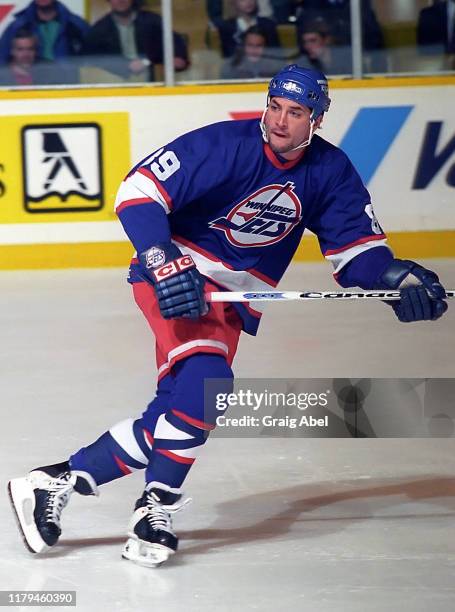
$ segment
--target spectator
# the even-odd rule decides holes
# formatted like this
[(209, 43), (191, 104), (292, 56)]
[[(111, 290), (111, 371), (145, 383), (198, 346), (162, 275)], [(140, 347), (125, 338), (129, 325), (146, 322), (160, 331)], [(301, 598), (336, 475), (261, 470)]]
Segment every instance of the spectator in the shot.
[[(140, 10), (141, 2), (137, 0), (108, 0), (111, 11), (95, 23), (89, 30), (84, 47), (84, 54), (94, 56), (93, 63), (124, 78), (143, 74), (145, 80), (155, 80), (154, 64), (163, 64), (163, 35), (162, 20), (160, 16), (150, 11)], [(182, 36), (174, 32), (174, 70), (185, 70), (189, 64), (188, 54), (186, 44)]]
[(7, 66), (0, 66), (0, 86), (24, 86), (43, 85), (51, 83), (55, 84), (54, 78), (56, 72), (50, 69), (53, 64), (49, 63), (43, 64), (37, 63), (37, 53), (38, 41), (35, 35), (28, 30), (22, 29), (16, 32), (11, 44), (10, 56), (10, 60)]
[(277, 61), (271, 58), (266, 56), (266, 34), (257, 26), (253, 26), (244, 33), (242, 40), (242, 45), (236, 51), (232, 59), (227, 59), (225, 64), (222, 69), (221, 74), (221, 79), (240, 79), (269, 78), (275, 74), (280, 66)]
[[(266, 17), (274, 19), (278, 23), (289, 23), (289, 17), (294, 15), (296, 9), (294, 0), (257, 0), (258, 8), (257, 14), (261, 17)], [(206, 0), (206, 9), (211, 24), (217, 26), (223, 19), (225, 11), (224, 10), (225, 0)]]
[(422, 9), (419, 14), (417, 29), (417, 42), (420, 49), (423, 53), (455, 54), (455, 0), (449, 0), (436, 3), (429, 7)]
[(242, 46), (242, 36), (251, 26), (258, 26), (262, 31), (266, 39), (266, 47), (279, 49), (280, 44), (275, 22), (268, 18), (258, 16), (258, 9), (257, 0), (235, 0), (235, 8), (237, 16), (230, 19), (220, 21), (217, 25), (220, 37), (223, 57), (232, 57), (235, 53), (238, 47)]
[(13, 39), (19, 30), (26, 29), (35, 35), (38, 41), (37, 56), (39, 60), (52, 61), (79, 55), (81, 51), (84, 37), (88, 29), (88, 25), (83, 19), (69, 11), (64, 4), (56, 0), (33, 0), (26, 8), (16, 14), (12, 23), (8, 26), (0, 39), (0, 63), (8, 63)]
[[(350, 0), (305, 0), (303, 6), (300, 10), (298, 16), (298, 22), (299, 32), (303, 28), (306, 22), (321, 18), (327, 23), (333, 37), (333, 41), (335, 45), (340, 45), (351, 46), (351, 40), (350, 5)], [(382, 49), (384, 46), (383, 34), (371, 5), (371, 0), (361, 0), (363, 45), (365, 50), (373, 50)]]
[(307, 22), (302, 29), (299, 42), (304, 54), (298, 63), (323, 72), (330, 75), (343, 74), (350, 74), (352, 71), (352, 63), (350, 49), (349, 47), (333, 47), (332, 41), (332, 37), (327, 24), (323, 19), (319, 18), (312, 22)]
[[(298, 38), (301, 43), (301, 33), (307, 22), (320, 18), (326, 21), (332, 35), (333, 44), (338, 47), (345, 47), (343, 53), (347, 55), (347, 49), (351, 47), (351, 25), (350, 0), (306, 0), (299, 12), (297, 22)], [(363, 49), (370, 53), (364, 53), (364, 70), (375, 72), (385, 72), (387, 68), (385, 54), (380, 52), (384, 47), (384, 41), (382, 31), (371, 5), (371, 0), (361, 0), (362, 30)]]

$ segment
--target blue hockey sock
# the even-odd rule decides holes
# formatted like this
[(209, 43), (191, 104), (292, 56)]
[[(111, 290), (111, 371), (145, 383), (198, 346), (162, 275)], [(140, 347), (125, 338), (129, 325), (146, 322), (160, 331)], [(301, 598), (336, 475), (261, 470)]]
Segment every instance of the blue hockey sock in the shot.
[[(196, 354), (177, 363), (173, 369), (173, 386), (169, 396), (168, 409), (156, 421), (153, 450), (146, 471), (146, 482), (161, 482), (173, 488), (180, 488), (211, 430), (215, 427), (217, 416), (222, 413), (216, 410), (215, 399), (215, 392), (229, 393), (232, 389), (233, 373), (225, 358), (219, 355), (205, 354)], [(208, 378), (217, 379), (217, 383), (208, 390), (203, 382)], [(143, 420), (146, 424), (149, 418), (144, 414)]]

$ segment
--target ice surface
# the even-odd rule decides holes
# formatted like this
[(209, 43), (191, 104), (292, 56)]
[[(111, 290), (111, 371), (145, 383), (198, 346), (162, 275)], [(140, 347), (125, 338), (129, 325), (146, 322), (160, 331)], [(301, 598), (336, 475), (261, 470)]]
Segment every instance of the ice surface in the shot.
[[(121, 419), (140, 414), (153, 394), (155, 375), (153, 341), (124, 281), (125, 270), (103, 270), (1, 273), (0, 278), (2, 457), (0, 472), (3, 553), (0, 560), (0, 589), (77, 590), (78, 611), (172, 612), (299, 610), (314, 612), (419, 611), (444, 612), (455, 609), (455, 439), (211, 439), (191, 472), (185, 488), (195, 501), (174, 520), (181, 539), (180, 551), (167, 565), (152, 571), (120, 559), (127, 523), (143, 484), (140, 472), (101, 488), (100, 499), (73, 497), (63, 515), (63, 536), (58, 546), (42, 558), (30, 555), (22, 545), (6, 498), (6, 480), (24, 474), (32, 467), (61, 460)], [(238, 377), (454, 377), (455, 303), (441, 322), (411, 325), (398, 324), (389, 308), (379, 303), (323, 303), (270, 305), (257, 338), (243, 337), (235, 366)], [(280, 286), (287, 289), (323, 290), (333, 287), (328, 266), (317, 264), (294, 265)], [(448, 285), (453, 285), (455, 260), (428, 262)]]

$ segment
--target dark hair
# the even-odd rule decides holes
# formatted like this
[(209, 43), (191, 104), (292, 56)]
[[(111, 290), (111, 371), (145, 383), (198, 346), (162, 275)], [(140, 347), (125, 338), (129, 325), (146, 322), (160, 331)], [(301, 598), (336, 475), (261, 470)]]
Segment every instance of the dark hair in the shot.
[(325, 38), (331, 35), (329, 24), (321, 17), (312, 20), (304, 23), (300, 29), (300, 38), (303, 34), (312, 33), (316, 33)]
[(264, 39), (264, 43), (266, 42), (267, 38), (265, 31), (259, 26), (255, 25), (250, 27), (242, 34), (242, 44), (244, 44), (247, 36), (250, 34), (258, 35), (262, 37)]
[[(144, 2), (144, 0), (133, 0), (132, 5), (132, 9), (137, 10), (139, 10), (142, 6)], [(111, 0), (107, 0), (108, 2)]]
[(13, 41), (17, 39), (29, 38), (33, 38), (36, 42), (37, 38), (36, 35), (30, 30), (24, 27), (17, 30), (14, 34), (12, 40)]

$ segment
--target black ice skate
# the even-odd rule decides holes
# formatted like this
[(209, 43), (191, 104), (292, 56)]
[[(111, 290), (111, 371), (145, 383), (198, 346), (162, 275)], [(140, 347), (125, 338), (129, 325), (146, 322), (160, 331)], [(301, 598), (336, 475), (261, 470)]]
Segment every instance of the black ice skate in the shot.
[(40, 553), (47, 550), (56, 543), (61, 533), (60, 521), (61, 513), (67, 504), (73, 491), (83, 495), (98, 495), (98, 489), (92, 476), (85, 472), (75, 470), (71, 470), (68, 461), (58, 464), (37, 468), (32, 471), (25, 477), (11, 480), (8, 484), (8, 490), (12, 506), (25, 544), (29, 551), (33, 553)]
[(178, 539), (172, 529), (172, 522), (171, 515), (183, 508), (191, 499), (182, 500), (182, 495), (178, 489), (172, 489), (160, 483), (152, 482), (146, 488), (141, 498), (137, 500), (134, 513), (128, 528), (128, 538), (122, 553), (122, 557), (147, 567), (157, 567), (166, 561), (170, 556), (176, 552), (178, 545)]

